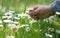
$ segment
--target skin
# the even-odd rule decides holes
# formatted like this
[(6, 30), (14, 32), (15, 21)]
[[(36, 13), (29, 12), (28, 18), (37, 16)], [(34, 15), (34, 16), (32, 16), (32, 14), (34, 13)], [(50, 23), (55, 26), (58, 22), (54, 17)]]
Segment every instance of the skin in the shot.
[(32, 18), (37, 19), (42, 19), (47, 18), (52, 15), (53, 15), (53, 12), (51, 6), (39, 5), (41, 6), (37, 6), (33, 7), (33, 10), (29, 10), (29, 14)]

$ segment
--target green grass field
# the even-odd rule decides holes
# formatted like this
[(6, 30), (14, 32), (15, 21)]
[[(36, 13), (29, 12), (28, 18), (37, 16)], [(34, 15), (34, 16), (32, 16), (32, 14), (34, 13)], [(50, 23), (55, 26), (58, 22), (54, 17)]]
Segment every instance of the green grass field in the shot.
[[(59, 38), (60, 32), (60, 18), (57, 17), (57, 15), (54, 15), (53, 18), (48, 19), (50, 18), (44, 19), (40, 20), (42, 19), (38, 20), (35, 20), (31, 18), (29, 18), (29, 17), (26, 13), (27, 8), (32, 7), (30, 6), (41, 5), (49, 5), (55, 0), (0, 0), (0, 38)], [(56, 20), (57, 20), (57, 21), (56, 22)]]
[(21, 12), (23, 12), (23, 11), (25, 8), (26, 5), (26, 8), (36, 5), (43, 5), (41, 4), (46, 5), (48, 5), (54, 1), (52, 0), (48, 1), (50, 0), (0, 0), (0, 4), (4, 9), (5, 7), (7, 11), (8, 8), (9, 10), (13, 10)]

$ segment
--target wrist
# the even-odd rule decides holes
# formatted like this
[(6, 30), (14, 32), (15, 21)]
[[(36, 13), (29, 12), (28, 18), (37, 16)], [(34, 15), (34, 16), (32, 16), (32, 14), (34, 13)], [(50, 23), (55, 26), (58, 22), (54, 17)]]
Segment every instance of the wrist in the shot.
[(50, 16), (55, 15), (55, 13), (52, 7), (50, 5), (47, 10), (48, 10), (49, 17)]

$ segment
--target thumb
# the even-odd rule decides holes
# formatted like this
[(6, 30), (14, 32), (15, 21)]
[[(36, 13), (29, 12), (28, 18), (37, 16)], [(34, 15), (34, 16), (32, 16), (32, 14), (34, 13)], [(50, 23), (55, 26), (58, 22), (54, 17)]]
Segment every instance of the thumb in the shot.
[(28, 14), (32, 17), (33, 15), (34, 17), (34, 10), (30, 10)]

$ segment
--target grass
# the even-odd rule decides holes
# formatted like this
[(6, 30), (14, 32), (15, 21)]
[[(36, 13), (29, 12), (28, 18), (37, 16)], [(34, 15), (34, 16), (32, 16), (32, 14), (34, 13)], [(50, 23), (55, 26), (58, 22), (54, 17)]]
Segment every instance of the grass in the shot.
[[(52, 0), (48, 1), (50, 0), (28, 0), (30, 1), (24, 0), (0, 0), (0, 4), (2, 7), (1, 11), (0, 9), (0, 18), (2, 21), (6, 19), (2, 19), (1, 17), (5, 15), (4, 14), (5, 11), (6, 12), (10, 10), (16, 11), (15, 12), (15, 14), (13, 14), (12, 18), (8, 20), (11, 20), (15, 22), (15, 21), (19, 23), (14, 25), (19, 26), (19, 29), (18, 27), (16, 28), (12, 28), (12, 30), (10, 26), (9, 28), (9, 24), (14, 27), (16, 27), (12, 25), (14, 24), (11, 23), (7, 24), (3, 22), (3, 26), (1, 27), (0, 28), (0, 38), (6, 38), (6, 36), (15, 36), (15, 38), (50, 38), (52, 36), (45, 35), (46, 33), (50, 35), (54, 35), (53, 36), (52, 38), (58, 38), (59, 37), (56, 32), (56, 29), (60, 29), (59, 26), (60, 28), (60, 23), (59, 25), (60, 21), (60, 20), (55, 22), (55, 21), (50, 22), (52, 21), (47, 18), (47, 19), (44, 20), (46, 21), (42, 20), (37, 20), (37, 22), (33, 22), (32, 18), (28, 18), (28, 16), (21, 16), (23, 17), (19, 16), (19, 17), (15, 15), (20, 14), (23, 13), (21, 12), (25, 13), (26, 9), (32, 6), (37, 5), (48, 5), (52, 3), (54, 1)], [(18, 20), (14, 19), (14, 17), (21, 18)], [(4, 7), (5, 9), (5, 10), (3, 13), (3, 11)], [(57, 18), (56, 16), (55, 18)], [(31, 21), (32, 21), (32, 22), (31, 23)], [(23, 25), (24, 25), (24, 26), (23, 27)], [(29, 26), (26, 26), (27, 25)], [(57, 36), (56, 37), (56, 35), (57, 35)]]
[[(47, 5), (53, 2), (53, 0), (48, 1), (50, 0), (32, 0), (34, 1), (30, 0), (27, 2), (27, 0), (0, 0), (0, 5), (4, 7), (6, 7), (7, 10), (12, 10), (19, 11), (19, 14), (21, 11), (22, 13), (25, 7), (25, 4), (27, 8), (31, 6), (38, 5), (43, 5), (41, 4), (46, 5)], [(17, 9), (17, 7), (18, 7), (18, 8)]]

